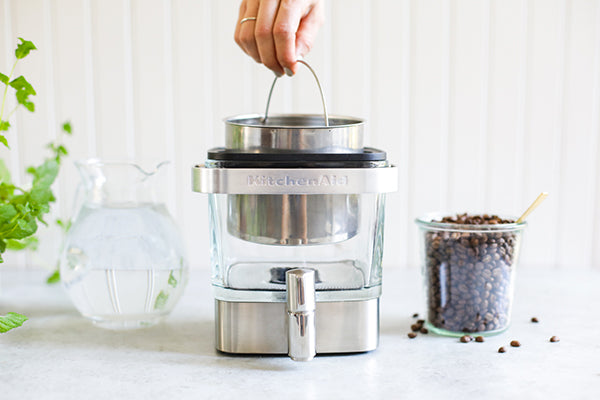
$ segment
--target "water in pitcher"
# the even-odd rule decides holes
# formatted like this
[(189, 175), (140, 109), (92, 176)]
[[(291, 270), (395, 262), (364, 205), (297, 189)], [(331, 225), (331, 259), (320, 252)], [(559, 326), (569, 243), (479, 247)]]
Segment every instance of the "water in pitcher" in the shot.
[(61, 279), (74, 304), (83, 315), (101, 326), (114, 329), (124, 329), (152, 325), (170, 312), (183, 292), (187, 278), (187, 268), (182, 254), (181, 239), (174, 223), (163, 204), (148, 203), (129, 206), (109, 207), (93, 205), (83, 205), (68, 235), (61, 265)]

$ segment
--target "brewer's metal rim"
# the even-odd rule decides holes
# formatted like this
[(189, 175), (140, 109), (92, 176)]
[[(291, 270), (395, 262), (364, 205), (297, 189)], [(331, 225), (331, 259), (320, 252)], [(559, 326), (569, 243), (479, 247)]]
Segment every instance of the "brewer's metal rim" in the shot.
[[(311, 129), (334, 130), (341, 128), (354, 127), (364, 125), (365, 119), (347, 116), (329, 115), (328, 121), (335, 123), (328, 126), (322, 125), (291, 125), (262, 123), (264, 116), (260, 114), (246, 114), (242, 115), (231, 116), (223, 119), (226, 124), (243, 127), (256, 128), (291, 129)], [(269, 120), (286, 119), (286, 118), (293, 119), (301, 118), (314, 119), (319, 119), (323, 120), (322, 114), (271, 114)], [(242, 121), (252, 121), (255, 120), (259, 123), (245, 123)], [(345, 123), (338, 123), (342, 121)]]
[(348, 117), (329, 117), (329, 127), (324, 124), (323, 116), (314, 114), (300, 114), (272, 115), (266, 124), (260, 114), (234, 116), (225, 122), (225, 135), (226, 147), (230, 149), (243, 149), (255, 152), (263, 152), (272, 150), (299, 151), (308, 151), (325, 153), (348, 152), (357, 152), (363, 149), (363, 140), (364, 120)]
[(208, 168), (203, 165), (193, 167), (192, 185), (193, 191), (202, 193), (241, 194), (351, 194), (374, 193), (387, 193), (397, 191), (398, 183), (398, 175), (397, 168), (393, 165), (375, 168), (271, 168), (252, 169), (242, 168)]
[[(425, 230), (454, 232), (465, 233), (507, 232), (524, 230), (527, 225), (526, 221), (519, 223), (489, 224), (473, 225), (475, 224), (462, 224), (437, 222), (446, 216), (457, 215), (457, 213), (452, 213), (432, 212), (415, 219), (415, 223), (421, 228)], [(517, 218), (509, 216), (499, 216), (503, 219), (511, 219), (516, 220)], [(477, 215), (484, 214), (482, 213), (470, 213)]]

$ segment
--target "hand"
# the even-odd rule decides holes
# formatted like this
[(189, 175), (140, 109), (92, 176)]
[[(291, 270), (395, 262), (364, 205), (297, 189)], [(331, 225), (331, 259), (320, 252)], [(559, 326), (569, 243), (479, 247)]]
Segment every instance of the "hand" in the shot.
[[(274, 72), (277, 76), (281, 76), (285, 73), (291, 77), (298, 69), (296, 60), (306, 55), (312, 47), (318, 31), (324, 21), (323, 0), (243, 0), (241, 4), (234, 39), (244, 52), (253, 58), (256, 62), (261, 63)], [(247, 20), (241, 23), (242, 19), (255, 16), (257, 20)]]

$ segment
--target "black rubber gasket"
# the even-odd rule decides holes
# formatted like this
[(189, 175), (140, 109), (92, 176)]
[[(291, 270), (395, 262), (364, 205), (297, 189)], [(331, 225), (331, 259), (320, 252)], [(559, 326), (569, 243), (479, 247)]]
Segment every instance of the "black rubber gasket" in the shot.
[(251, 167), (260, 168), (278, 167), (287, 168), (329, 168), (368, 167), (375, 166), (373, 163), (385, 161), (387, 156), (385, 152), (374, 148), (364, 148), (362, 152), (350, 153), (325, 153), (303, 152), (278, 151), (255, 153), (242, 150), (234, 150), (222, 148), (215, 148), (208, 151), (208, 160), (217, 161), (220, 167), (239, 168)]

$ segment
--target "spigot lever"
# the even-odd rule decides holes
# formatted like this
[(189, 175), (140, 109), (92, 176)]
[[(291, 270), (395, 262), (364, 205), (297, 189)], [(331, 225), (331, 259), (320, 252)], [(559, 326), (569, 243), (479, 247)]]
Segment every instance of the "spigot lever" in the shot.
[(315, 271), (308, 269), (294, 269), (286, 271), (287, 305), (288, 331), (288, 354), (294, 361), (309, 361), (313, 359), (316, 354), (316, 341), (315, 318), (316, 303), (315, 298)]

